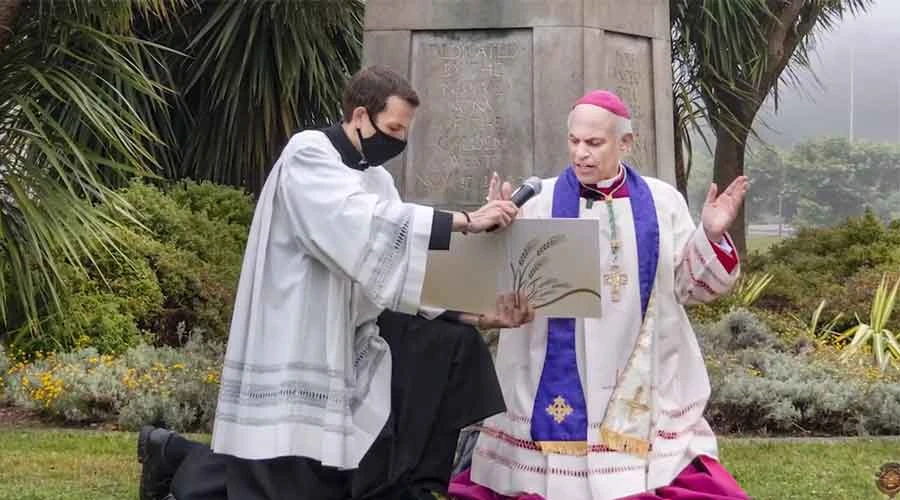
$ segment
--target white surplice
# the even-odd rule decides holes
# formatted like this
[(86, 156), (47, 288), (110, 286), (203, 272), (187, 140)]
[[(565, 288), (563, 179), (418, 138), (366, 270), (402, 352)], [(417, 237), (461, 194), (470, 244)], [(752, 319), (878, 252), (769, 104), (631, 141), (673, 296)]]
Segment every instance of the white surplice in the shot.
[(306, 130), (292, 137), (270, 174), (258, 200), (246, 250), (235, 303), (212, 438), (213, 451), (254, 460), (293, 455), (308, 457), (337, 468), (355, 468), (384, 426), (390, 410), (391, 357), (387, 344), (378, 334), (376, 319), (384, 308), (415, 315), (419, 307), (433, 215), (432, 208), (401, 202), (390, 174), (380, 166), (357, 171), (346, 166), (325, 133)]
[[(656, 179), (645, 177), (655, 203), (660, 235), (659, 259), (654, 293), (646, 326), (652, 339), (650, 353), (652, 387), (645, 388), (652, 397), (648, 433), (651, 437), (649, 459), (610, 450), (600, 439), (600, 428), (617, 381), (627, 378), (622, 374), (635, 347), (642, 320), (636, 239), (630, 198), (616, 198), (613, 204), (619, 239), (623, 242), (619, 262), (628, 279), (619, 302), (612, 301), (608, 286), (602, 294), (602, 318), (576, 320), (577, 367), (584, 391), (588, 414), (587, 455), (543, 454), (530, 437), (530, 421), (547, 347), (547, 320), (539, 316), (532, 324), (501, 332), (496, 365), (508, 411), (485, 421), (473, 457), (472, 480), (504, 495), (538, 494), (548, 499), (615, 499), (667, 485), (699, 454), (717, 457), (716, 438), (702, 415), (711, 391), (701, 351), (682, 304), (708, 302), (731, 289), (740, 272), (737, 267), (730, 273), (723, 267), (702, 228), (696, 228), (683, 197), (672, 186)], [(606, 274), (611, 258), (608, 213), (604, 201), (596, 201), (590, 209), (581, 198), (579, 217), (596, 219), (601, 228), (599, 246)], [(541, 193), (524, 206), (520, 217), (551, 218), (555, 179), (545, 180)]]

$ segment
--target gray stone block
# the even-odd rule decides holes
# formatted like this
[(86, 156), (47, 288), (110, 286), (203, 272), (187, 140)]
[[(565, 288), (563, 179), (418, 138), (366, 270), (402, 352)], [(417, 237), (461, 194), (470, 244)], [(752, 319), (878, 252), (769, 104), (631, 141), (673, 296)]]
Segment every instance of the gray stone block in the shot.
[(654, 96), (651, 50), (651, 40), (643, 37), (606, 32), (604, 53), (607, 72), (606, 86), (624, 100), (630, 108), (632, 125), (634, 133), (634, 148), (629, 157), (641, 172), (651, 175), (656, 174), (656, 154)]
[(670, 22), (668, 8), (668, 0), (584, 0), (584, 26), (620, 33), (637, 35), (654, 38), (665, 39), (670, 39)]
[(556, 176), (569, 161), (566, 146), (566, 118), (574, 100), (588, 90), (605, 87), (619, 94), (631, 106), (637, 146), (630, 159), (641, 172), (674, 183), (671, 72), (667, 0), (554, 0), (371, 0), (367, 1), (364, 64), (385, 63), (408, 77), (422, 99), (406, 154), (388, 164), (404, 199), (449, 208), (470, 208), (482, 205), (491, 173), (496, 170), (505, 178), (516, 183), (531, 175)]
[(445, 30), (494, 29), (524, 28), (538, 26), (581, 26), (583, 19), (583, 0), (380, 0), (367, 0), (365, 22), (367, 29), (378, 30), (418, 29)]
[(530, 29), (478, 31), (421, 31), (413, 33), (412, 46), (411, 82), (423, 98), (422, 113), (417, 117), (409, 149), (410, 167), (406, 171), (407, 195), (417, 200), (440, 206), (460, 205), (477, 206), (483, 203), (488, 182), (493, 171), (501, 170), (513, 181), (521, 181), (530, 174), (533, 161), (532, 85), (522, 83), (532, 80), (532, 34)]
[[(367, 65), (372, 64), (384, 65), (403, 75), (409, 75), (411, 42), (411, 32), (402, 30), (392, 31), (377, 31), (367, 30), (364, 34), (363, 58)], [(399, 192), (404, 193), (406, 188), (404, 184), (404, 167), (407, 163), (407, 151), (383, 166), (391, 172), (395, 180)]]
[(583, 59), (585, 55), (583, 32), (582, 28), (548, 28), (536, 27), (533, 31), (534, 59), (535, 63), (533, 83), (534, 103), (534, 163), (533, 174), (542, 177), (551, 177), (556, 175), (567, 165), (567, 118), (573, 102), (583, 95), (584, 64)]

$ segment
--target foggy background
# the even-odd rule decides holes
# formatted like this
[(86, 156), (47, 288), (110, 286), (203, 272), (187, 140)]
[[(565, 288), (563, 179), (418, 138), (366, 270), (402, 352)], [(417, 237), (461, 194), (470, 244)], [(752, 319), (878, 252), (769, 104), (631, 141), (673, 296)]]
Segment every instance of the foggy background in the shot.
[(866, 14), (847, 18), (833, 30), (817, 37), (816, 50), (812, 57), (812, 69), (819, 82), (808, 72), (801, 73), (803, 81), (801, 88), (783, 88), (777, 114), (773, 114), (771, 98), (759, 116), (765, 125), (758, 128), (766, 142), (778, 147), (787, 148), (805, 139), (827, 136), (849, 137), (851, 109), (851, 77), (854, 81), (853, 124), (854, 138), (882, 142), (900, 142), (900, 0), (878, 0)]

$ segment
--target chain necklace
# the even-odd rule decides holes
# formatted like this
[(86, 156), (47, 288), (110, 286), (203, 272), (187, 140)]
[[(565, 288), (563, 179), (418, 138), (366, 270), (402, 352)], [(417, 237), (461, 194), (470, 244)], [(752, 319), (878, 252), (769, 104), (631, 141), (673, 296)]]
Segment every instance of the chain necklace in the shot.
[[(619, 262), (619, 254), (622, 244), (618, 236), (616, 221), (613, 205), (614, 196), (626, 183), (627, 170), (619, 168), (622, 173), (622, 179), (607, 193), (598, 190), (582, 184), (588, 190), (598, 193), (603, 197), (603, 201), (607, 208), (608, 220), (610, 231), (610, 239), (611, 261), (608, 272), (604, 274), (604, 282), (611, 287), (611, 297), (613, 302), (619, 302), (621, 299), (621, 294), (622, 288), (628, 284), (628, 275), (622, 271)], [(593, 207), (593, 200), (588, 199), (587, 202), (587, 208)]]

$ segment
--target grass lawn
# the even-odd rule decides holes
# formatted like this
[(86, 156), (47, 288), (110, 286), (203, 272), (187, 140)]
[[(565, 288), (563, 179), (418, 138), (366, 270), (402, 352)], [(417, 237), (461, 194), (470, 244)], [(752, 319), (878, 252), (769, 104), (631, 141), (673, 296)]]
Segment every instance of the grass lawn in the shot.
[(762, 236), (748, 236), (747, 241), (747, 248), (748, 252), (752, 252), (756, 251), (763, 252), (771, 246), (785, 238), (774, 235), (764, 235)]
[(138, 496), (138, 479), (139, 471), (135, 449), (136, 435), (126, 433), (47, 429), (19, 429), (12, 427), (1, 427), (0, 432), (0, 500), (136, 500)]
[[(128, 433), (32, 428), (0, 427), (0, 500), (124, 500), (137, 498), (138, 465), (135, 456), (135, 434)], [(884, 461), (900, 461), (900, 440), (856, 440), (834, 443), (776, 443), (737, 439), (723, 439), (722, 444), (723, 461), (755, 499), (797, 499), (862, 500), (883, 498), (874, 487), (874, 473)]]
[(763, 500), (773, 499), (796, 500), (804, 499), (855, 500), (886, 499), (874, 486), (875, 474), (884, 462), (900, 462), (900, 440), (856, 440), (808, 443), (759, 441), (736, 439), (723, 439), (720, 444), (723, 464), (730, 470), (753, 498)]

